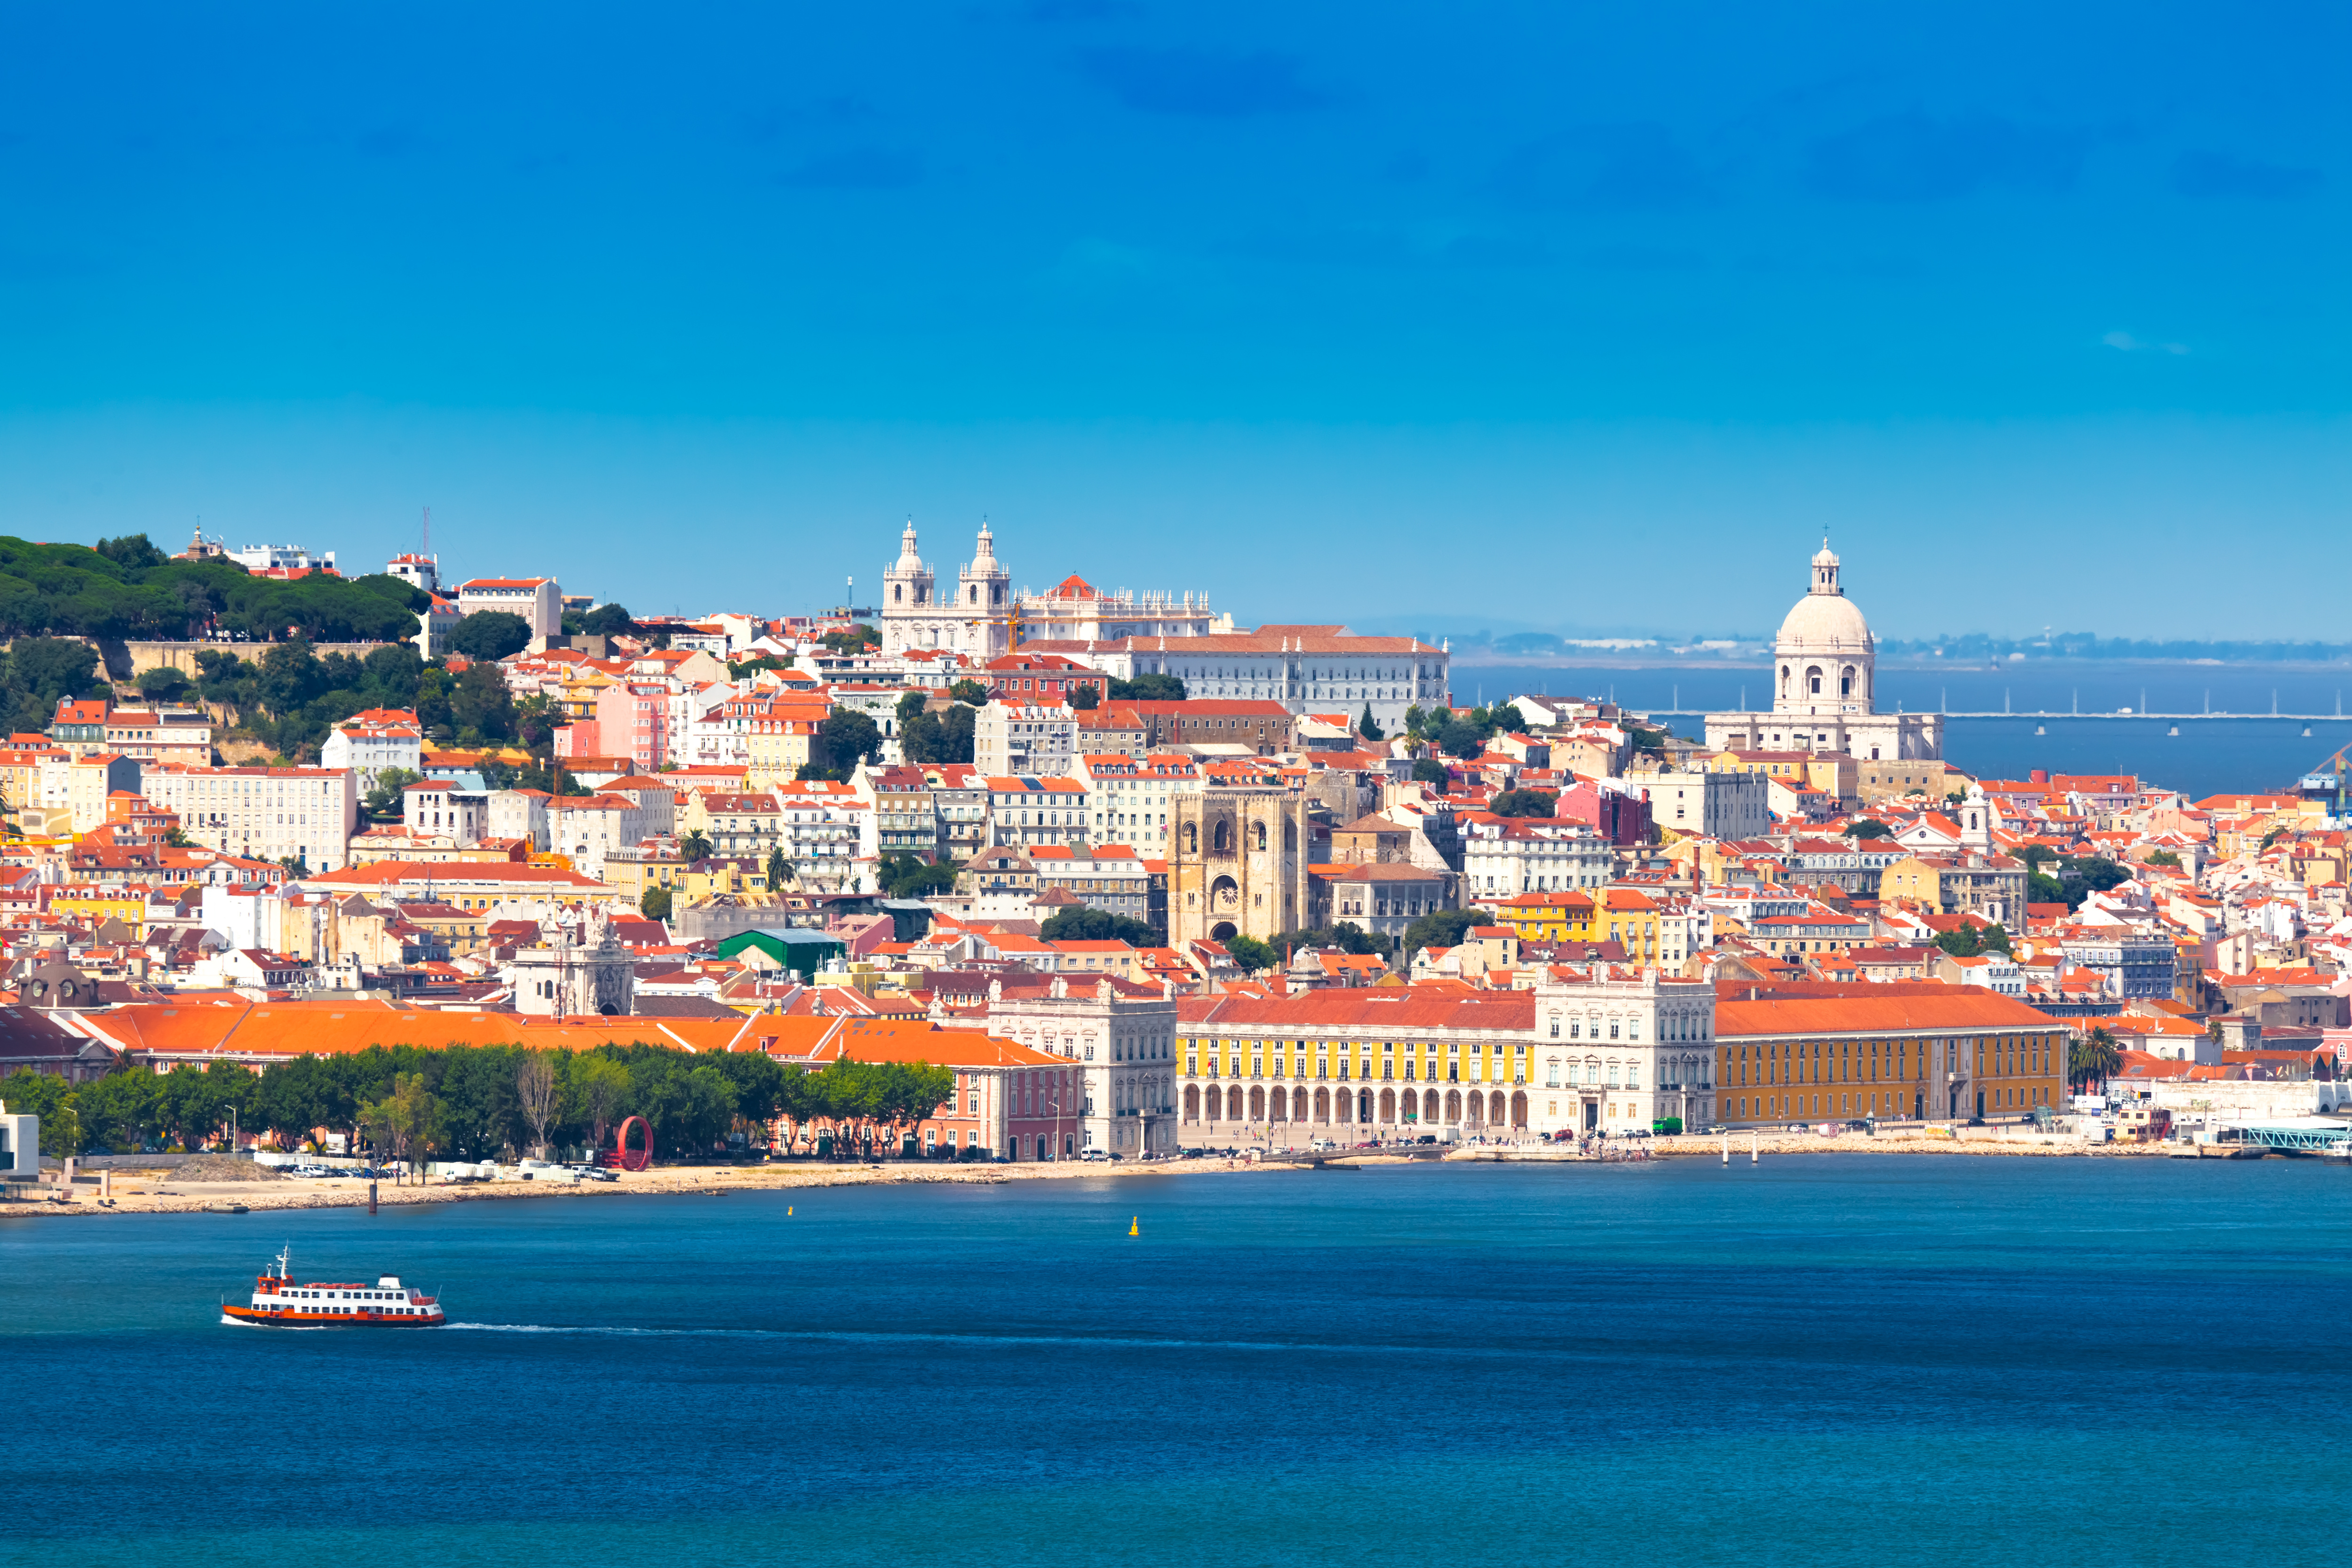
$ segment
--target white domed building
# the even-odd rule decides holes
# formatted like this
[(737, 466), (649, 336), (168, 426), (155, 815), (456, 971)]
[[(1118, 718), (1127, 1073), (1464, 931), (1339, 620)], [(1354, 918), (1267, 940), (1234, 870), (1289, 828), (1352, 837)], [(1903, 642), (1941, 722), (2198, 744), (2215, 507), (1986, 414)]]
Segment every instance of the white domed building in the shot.
[(1810, 592), (1789, 611), (1774, 641), (1773, 704), (1769, 711), (1712, 713), (1706, 717), (1706, 742), (1718, 751), (1804, 751), (1849, 754), (1859, 762), (1940, 759), (1942, 738), (1941, 716), (1920, 713), (1878, 713), (1874, 706), (1874, 641), (1862, 611), (1843, 594), (1839, 559), (1825, 543), (1811, 562)]

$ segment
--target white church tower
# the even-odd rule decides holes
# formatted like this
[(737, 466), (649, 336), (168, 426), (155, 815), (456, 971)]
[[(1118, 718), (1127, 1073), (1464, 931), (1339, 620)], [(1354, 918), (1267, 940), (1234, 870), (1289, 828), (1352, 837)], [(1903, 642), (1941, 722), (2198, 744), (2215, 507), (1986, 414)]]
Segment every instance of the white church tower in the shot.
[(939, 639), (940, 625), (939, 606), (933, 603), (934, 576), (930, 567), (919, 556), (916, 526), (909, 517), (903, 531), (901, 553), (885, 570), (882, 606), (883, 652), (887, 655), (949, 646)]
[(993, 553), (992, 531), (984, 521), (979, 531), (974, 558), (961, 574), (956, 608), (962, 618), (962, 630), (967, 640), (957, 645), (958, 650), (983, 663), (1013, 652), (1012, 602), (1009, 575)]

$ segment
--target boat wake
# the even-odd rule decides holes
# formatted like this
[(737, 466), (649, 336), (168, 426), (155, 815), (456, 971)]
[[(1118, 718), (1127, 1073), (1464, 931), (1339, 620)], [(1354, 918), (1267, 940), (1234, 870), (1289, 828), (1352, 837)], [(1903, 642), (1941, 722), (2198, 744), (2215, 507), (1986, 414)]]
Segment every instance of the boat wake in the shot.
[(1318, 1349), (1343, 1350), (1349, 1347), (1287, 1342), (1106, 1336), (982, 1334), (944, 1332), (805, 1330), (802, 1331), (731, 1328), (510, 1324), (478, 1322), (448, 1322), (444, 1331), (567, 1336), (679, 1338), (762, 1339), (788, 1342), (881, 1343), (952, 1343), (977, 1346), (1024, 1346), (1286, 1351)]

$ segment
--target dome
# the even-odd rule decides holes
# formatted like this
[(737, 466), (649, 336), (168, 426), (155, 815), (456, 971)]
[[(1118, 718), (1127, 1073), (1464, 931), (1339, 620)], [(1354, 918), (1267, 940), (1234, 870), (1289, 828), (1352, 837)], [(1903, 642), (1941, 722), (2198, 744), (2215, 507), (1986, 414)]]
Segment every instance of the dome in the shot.
[(1822, 548), (1812, 559), (1812, 565), (1817, 568), (1835, 568), (1839, 563), (1839, 558), (1829, 547), (1825, 539)]
[(1866, 619), (1857, 606), (1840, 593), (1815, 593), (1799, 600), (1785, 617), (1776, 639), (1776, 650), (1784, 653), (1816, 652), (1847, 654), (1869, 651), (1873, 646)]

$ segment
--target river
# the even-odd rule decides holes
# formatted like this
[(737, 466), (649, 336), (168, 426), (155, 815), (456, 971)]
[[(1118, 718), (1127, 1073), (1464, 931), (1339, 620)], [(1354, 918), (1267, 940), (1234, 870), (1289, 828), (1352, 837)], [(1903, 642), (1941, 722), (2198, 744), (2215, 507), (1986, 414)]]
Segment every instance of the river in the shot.
[[(2034, 713), (2034, 717), (1955, 718), (1947, 722), (1946, 757), (1958, 767), (1982, 777), (2021, 778), (2037, 766), (2053, 773), (2128, 773), (2198, 799), (2216, 793), (2284, 788), (2352, 742), (2352, 717), (2308, 721), (2258, 717), (2171, 720), (2114, 717), (2119, 709), (2170, 714), (2287, 712), (2328, 715), (2339, 713), (2352, 671), (2331, 667), (2226, 666), (2106, 661), (2038, 661), (2003, 668), (1881, 667), (1877, 706), (1886, 710)], [(1524, 691), (1609, 697), (1640, 710), (1716, 710), (1769, 705), (1771, 674), (1763, 665), (1728, 668), (1696, 660), (1685, 665), (1627, 667), (1456, 665), (1451, 677), (1456, 701), (1475, 703)], [(1676, 733), (1703, 736), (1703, 721), (1689, 715), (1672, 721)]]
[[(1833, 1155), (1620, 1165), (1446, 1167), (432, 1205), (414, 1209), (0, 1221), (12, 1472), (0, 1563), (499, 1565), (623, 1563), (895, 1564), (1958, 1563), (2322, 1561), (2336, 1553), (2347, 1494), (2330, 1341), (2352, 1277), (2344, 1228), (2352, 1173), (2315, 1164)], [(215, 1306), (289, 1241), (302, 1276), (356, 1279), (393, 1271), (441, 1292), (460, 1327), (380, 1333), (222, 1327)]]

